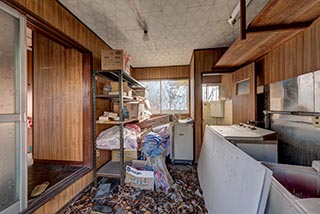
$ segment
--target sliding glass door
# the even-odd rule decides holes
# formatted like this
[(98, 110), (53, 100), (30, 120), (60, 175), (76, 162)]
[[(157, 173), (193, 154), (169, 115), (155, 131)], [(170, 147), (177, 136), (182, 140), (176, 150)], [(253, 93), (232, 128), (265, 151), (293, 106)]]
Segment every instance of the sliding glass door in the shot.
[(26, 55), (25, 38), (26, 24), (25, 17), (0, 1), (0, 213), (17, 213), (26, 208), (27, 204), (27, 196), (26, 141), (26, 72)]

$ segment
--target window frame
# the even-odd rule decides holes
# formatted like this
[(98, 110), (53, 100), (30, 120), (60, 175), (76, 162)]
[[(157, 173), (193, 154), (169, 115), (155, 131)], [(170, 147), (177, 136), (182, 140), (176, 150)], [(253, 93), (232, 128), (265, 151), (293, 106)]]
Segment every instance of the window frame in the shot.
[[(191, 105), (190, 100), (190, 78), (167, 78), (163, 79), (144, 79), (138, 80), (143, 83), (146, 82), (159, 82), (160, 88), (160, 112), (154, 113), (152, 114), (174, 114), (185, 115), (189, 115), (190, 113), (190, 109)], [(184, 80), (188, 82), (188, 91), (187, 95), (188, 97), (187, 111), (185, 112), (178, 112), (180, 113), (174, 112), (169, 112), (163, 113), (162, 106), (162, 86), (162, 81), (178, 81), (180, 80)]]

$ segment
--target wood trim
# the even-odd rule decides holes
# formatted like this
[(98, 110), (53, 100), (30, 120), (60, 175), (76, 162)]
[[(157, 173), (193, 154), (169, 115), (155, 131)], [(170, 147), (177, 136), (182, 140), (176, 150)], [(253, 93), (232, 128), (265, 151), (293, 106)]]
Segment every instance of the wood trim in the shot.
[[(90, 179), (92, 172), (89, 168), (83, 167), (71, 175), (65, 178), (45, 191), (42, 195), (34, 199), (32, 199), (28, 205), (28, 208), (22, 212), (23, 214), (40, 213), (54, 213), (58, 210), (51, 210), (47, 212), (41, 212), (39, 211), (43, 209), (51, 204), (52, 207), (52, 202), (50, 201), (54, 201), (61, 200), (66, 202), (64, 203), (67, 203), (66, 199), (71, 197), (71, 195), (67, 195), (63, 194), (65, 192), (71, 187), (75, 185), (79, 187), (76, 189), (80, 190), (84, 188), (82, 185), (77, 185), (82, 182), (80, 181), (87, 180), (84, 185), (86, 186), (89, 184), (86, 184)], [(65, 205), (60, 203), (61, 204), (56, 204), (53, 206), (60, 206)], [(62, 195), (65, 195), (63, 198)]]
[(41, 164), (50, 164), (67, 165), (77, 165), (81, 166), (83, 165), (83, 161), (70, 161), (58, 160), (42, 159), (33, 159), (34, 163)]
[(251, 27), (247, 29), (247, 33), (259, 33), (269, 31), (269, 32), (273, 32), (293, 30), (299, 30), (304, 29), (308, 27), (313, 23), (311, 22), (303, 22), (299, 23), (283, 24), (275, 25)]
[(240, 68), (238, 67), (219, 67), (213, 66), (212, 71), (214, 73), (220, 73), (218, 74), (222, 73), (220, 74), (227, 73), (232, 73)]
[[(75, 181), (71, 184), (65, 185), (65, 188), (59, 194), (54, 197), (51, 197), (50, 200), (34, 211), (31, 213), (38, 214), (44, 214), (55, 213), (68, 203), (71, 200), (80, 192), (84, 190), (93, 180), (93, 170), (91, 170), (91, 171), (81, 176), (81, 178)], [(32, 212), (27, 212), (30, 213)]]
[(241, 39), (244, 40), (246, 39), (246, 0), (240, 0), (240, 31)]
[(72, 48), (72, 47), (80, 51), (81, 52), (90, 52), (89, 50), (76, 41), (72, 39), (64, 33), (57, 28), (46, 21), (39, 16), (34, 13), (21, 5), (18, 2), (9, 0), (1, 0), (10, 6), (17, 10), (22, 14), (26, 16), (27, 20), (28, 27), (30, 27), (33, 31), (37, 31), (66, 48)]
[(189, 79), (190, 77), (189, 69), (189, 65), (183, 65), (179, 66), (162, 66), (154, 67), (134, 68), (132, 72), (131, 76), (138, 80), (149, 80), (170, 79)]
[(221, 57), (225, 52), (228, 48), (211, 48), (209, 49), (200, 49), (194, 50), (193, 55), (193, 65), (189, 65), (194, 68), (189, 70), (195, 74), (191, 74), (190, 86), (194, 87), (190, 90), (194, 90), (191, 94), (190, 99), (194, 99), (193, 105), (195, 105), (189, 109), (191, 109), (190, 113), (193, 117), (195, 126), (194, 124), (195, 154), (195, 161), (197, 161), (199, 157), (202, 144), (202, 120), (203, 116), (202, 103), (202, 73), (212, 73), (212, 69), (215, 68), (215, 64)]
[(132, 69), (148, 69), (157, 68), (161, 68), (165, 67), (168, 68), (173, 67), (186, 66), (190, 66), (188, 65), (170, 65), (168, 66), (158, 66), (144, 67), (133, 67), (131, 66)]
[(92, 102), (93, 104), (92, 95), (92, 76), (91, 72), (93, 67), (92, 61), (92, 54), (90, 53), (84, 53), (83, 56), (83, 78), (82, 86), (83, 108), (83, 159), (83, 163), (84, 165), (89, 167), (93, 167), (93, 125), (92, 121), (93, 115), (93, 107)]

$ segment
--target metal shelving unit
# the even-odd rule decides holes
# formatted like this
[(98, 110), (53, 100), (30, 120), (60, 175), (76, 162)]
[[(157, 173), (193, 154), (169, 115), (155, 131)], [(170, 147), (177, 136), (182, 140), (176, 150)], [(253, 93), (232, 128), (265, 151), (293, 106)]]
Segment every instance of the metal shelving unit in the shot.
[[(124, 100), (130, 101), (132, 98), (123, 95), (123, 81), (127, 82), (130, 88), (135, 89), (142, 88), (146, 88), (143, 84), (133, 78), (128, 74), (122, 70), (108, 71), (101, 70), (99, 71), (94, 71), (92, 80), (93, 80), (92, 86), (93, 88), (93, 111), (94, 119), (93, 123), (94, 143), (94, 181), (96, 186), (97, 180), (97, 173), (99, 176), (120, 177), (120, 184), (123, 185), (124, 183), (125, 170), (124, 155), (124, 138), (123, 134), (124, 124), (128, 122), (124, 120), (123, 104)], [(100, 168), (100, 173), (97, 169), (96, 154), (97, 147), (96, 149), (96, 100), (97, 98), (114, 99), (119, 99), (119, 115), (120, 121), (113, 121), (102, 123), (104, 124), (119, 125), (120, 141), (120, 160), (119, 164), (115, 164), (110, 161)], [(102, 95), (96, 94), (96, 75), (110, 80), (119, 82), (119, 95)], [(129, 122), (131, 122), (135, 120), (133, 120)]]

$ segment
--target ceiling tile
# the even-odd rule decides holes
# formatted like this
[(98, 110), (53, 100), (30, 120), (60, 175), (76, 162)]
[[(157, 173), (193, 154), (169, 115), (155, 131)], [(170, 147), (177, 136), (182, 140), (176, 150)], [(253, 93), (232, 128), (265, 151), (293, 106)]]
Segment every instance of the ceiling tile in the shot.
[[(238, 2), (238, 0), (89, 0), (58, 0), (65, 6), (77, 17), (114, 49), (124, 49), (132, 55), (132, 60), (131, 64), (135, 67), (162, 66), (173, 65), (182, 65), (189, 64), (193, 49), (216, 47), (222, 47), (230, 44), (239, 36), (239, 26), (238, 22), (232, 28), (227, 21), (229, 16)], [(247, 10), (249, 19), (257, 14), (268, 0), (253, 0)], [(150, 42), (143, 42), (143, 30), (138, 21), (135, 12), (135, 8), (147, 25)], [(152, 43), (156, 50), (151, 50)]]

